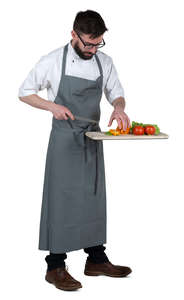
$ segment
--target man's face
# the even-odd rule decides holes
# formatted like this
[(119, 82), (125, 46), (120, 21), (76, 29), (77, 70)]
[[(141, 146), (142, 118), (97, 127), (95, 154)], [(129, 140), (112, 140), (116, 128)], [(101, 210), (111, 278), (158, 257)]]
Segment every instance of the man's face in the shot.
[[(73, 39), (72, 41), (72, 45), (76, 52), (79, 56), (81, 58), (85, 60), (87, 60), (91, 59), (96, 52), (97, 52), (97, 48), (95, 47), (88, 49), (85, 47), (84, 46), (82, 42), (78, 36), (75, 32), (76, 31), (72, 31), (72, 35)], [(84, 43), (88, 43), (97, 44), (102, 42), (103, 36), (103, 35), (100, 36), (94, 39), (91, 39), (89, 34), (81, 34), (80, 36)]]

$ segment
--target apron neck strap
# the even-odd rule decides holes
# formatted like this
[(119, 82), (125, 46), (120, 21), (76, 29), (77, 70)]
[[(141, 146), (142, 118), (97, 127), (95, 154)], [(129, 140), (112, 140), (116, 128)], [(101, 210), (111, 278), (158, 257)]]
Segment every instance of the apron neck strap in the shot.
[(62, 67), (62, 78), (65, 74), (66, 62), (66, 58), (68, 50), (68, 44), (66, 44), (64, 48), (63, 58)]
[(100, 73), (101, 76), (103, 76), (103, 72), (101, 64), (99, 59), (97, 55), (98, 54), (93, 55), (95, 56), (98, 66)]

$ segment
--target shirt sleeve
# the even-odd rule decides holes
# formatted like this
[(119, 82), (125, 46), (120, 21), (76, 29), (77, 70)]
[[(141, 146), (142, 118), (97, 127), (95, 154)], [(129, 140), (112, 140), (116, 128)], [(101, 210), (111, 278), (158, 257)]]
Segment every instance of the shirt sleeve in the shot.
[(18, 97), (22, 97), (27, 96), (33, 94), (37, 94), (39, 90), (40, 91), (46, 88), (48, 88), (50, 87), (50, 83), (47, 76), (50, 64), (49, 60), (48, 59), (46, 54), (44, 57), (43, 55), (35, 65), (33, 69), (29, 72), (27, 76), (19, 88)]
[(124, 94), (124, 89), (122, 86), (118, 77), (118, 74), (116, 69), (113, 63), (113, 61), (111, 57), (108, 58), (110, 58), (110, 62), (108, 64), (107, 71), (107, 75), (106, 82), (104, 88), (104, 93), (106, 97), (107, 100), (112, 104), (112, 103), (116, 98), (121, 97), (125, 97)]

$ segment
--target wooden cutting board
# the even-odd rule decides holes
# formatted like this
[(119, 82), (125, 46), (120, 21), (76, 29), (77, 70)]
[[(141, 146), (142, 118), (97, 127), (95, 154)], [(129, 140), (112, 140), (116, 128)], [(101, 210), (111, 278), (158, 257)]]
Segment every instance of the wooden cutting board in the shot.
[(169, 136), (166, 134), (161, 132), (157, 135), (139, 135), (127, 134), (115, 136), (111, 135), (106, 135), (105, 132), (92, 131), (90, 132), (86, 132), (85, 135), (94, 140), (131, 140), (140, 140), (145, 139), (143, 140), (150, 139), (168, 139)]

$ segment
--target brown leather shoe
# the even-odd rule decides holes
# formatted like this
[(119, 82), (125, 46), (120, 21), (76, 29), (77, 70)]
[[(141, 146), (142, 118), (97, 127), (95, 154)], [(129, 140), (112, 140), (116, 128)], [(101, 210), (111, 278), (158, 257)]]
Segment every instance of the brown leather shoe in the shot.
[(68, 269), (68, 267), (65, 269), (64, 265), (63, 267), (59, 267), (50, 271), (47, 270), (45, 277), (45, 280), (50, 283), (54, 284), (56, 288), (68, 291), (73, 290), (75, 290), (82, 287), (81, 283), (73, 278), (67, 271)]
[(85, 275), (94, 276), (101, 275), (105, 275), (113, 277), (124, 277), (131, 273), (132, 271), (129, 267), (114, 265), (110, 262), (100, 263), (93, 263), (89, 261), (86, 261), (84, 273)]

